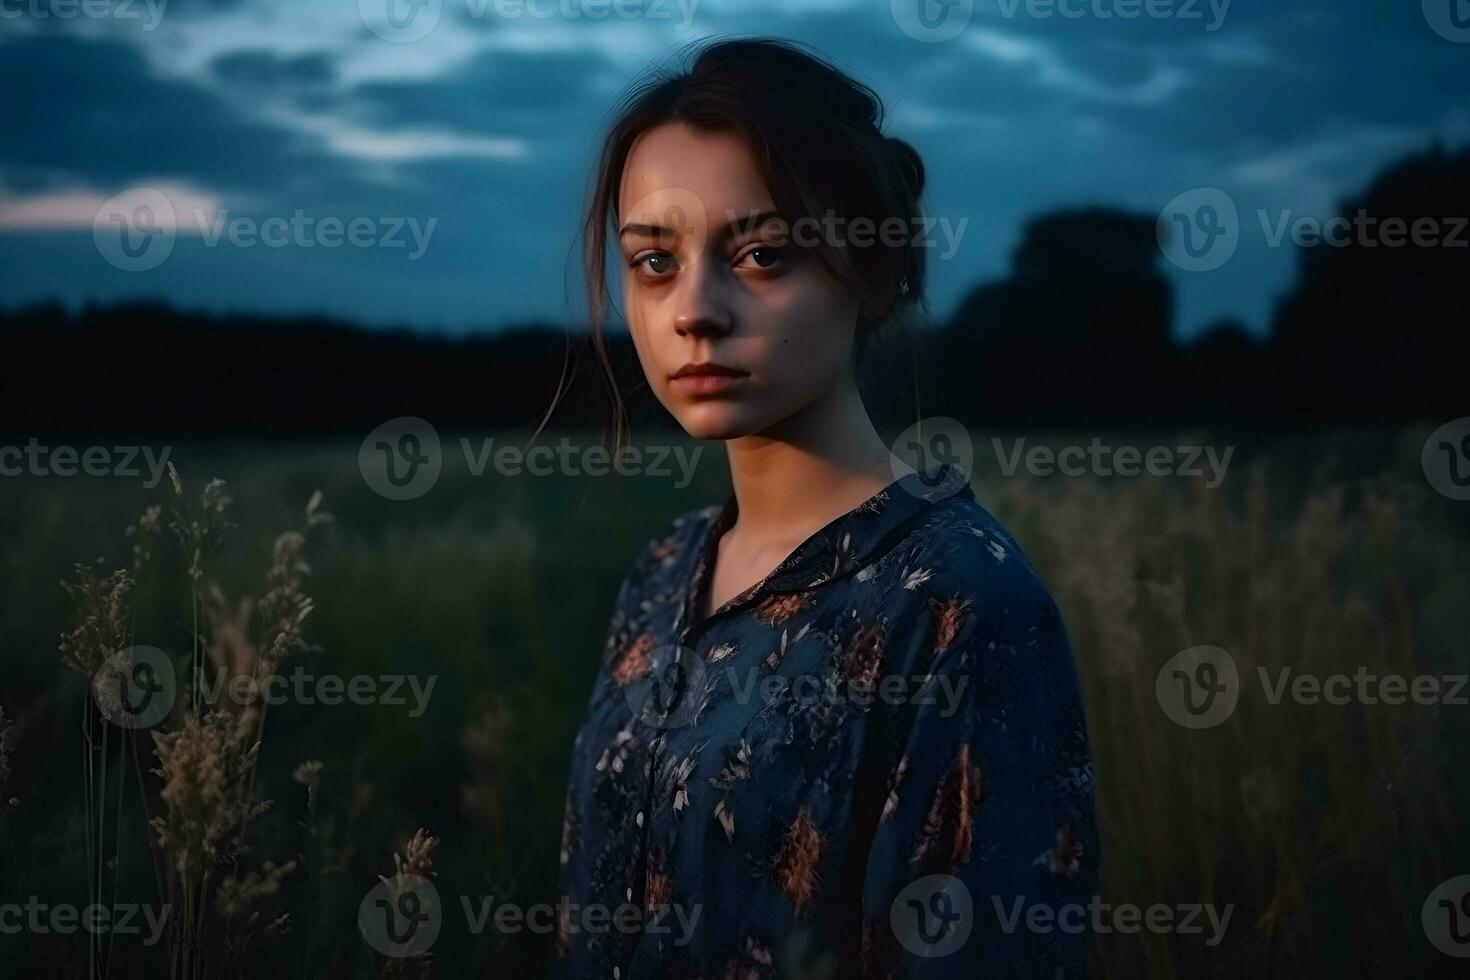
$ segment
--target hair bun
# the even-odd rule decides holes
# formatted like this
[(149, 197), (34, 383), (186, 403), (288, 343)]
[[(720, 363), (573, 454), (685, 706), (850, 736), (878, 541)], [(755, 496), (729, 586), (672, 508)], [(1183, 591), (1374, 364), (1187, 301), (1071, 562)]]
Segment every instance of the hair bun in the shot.
[(886, 144), (891, 155), (898, 164), (899, 168), (912, 192), (913, 197), (917, 198), (922, 194), (925, 183), (925, 169), (922, 159), (916, 149), (904, 140), (893, 137), (886, 137)]

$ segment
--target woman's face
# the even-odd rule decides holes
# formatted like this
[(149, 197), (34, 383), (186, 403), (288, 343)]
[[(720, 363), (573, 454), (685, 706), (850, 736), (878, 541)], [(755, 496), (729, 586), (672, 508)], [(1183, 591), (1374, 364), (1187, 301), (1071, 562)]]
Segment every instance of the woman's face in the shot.
[(633, 144), (623, 172), (619, 198), (619, 243), (624, 262), (624, 305), (641, 365), (657, 398), (695, 438), (729, 439), (761, 432), (789, 418), (832, 390), (850, 369), (859, 303), (809, 250), (799, 248), (775, 207), (746, 137), (733, 129), (705, 130), (673, 122), (644, 132)]

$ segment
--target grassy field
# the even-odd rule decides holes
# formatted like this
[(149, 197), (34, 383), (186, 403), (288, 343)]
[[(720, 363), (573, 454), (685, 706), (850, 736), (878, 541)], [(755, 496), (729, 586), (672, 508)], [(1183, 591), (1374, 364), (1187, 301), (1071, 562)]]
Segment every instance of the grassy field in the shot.
[[(1098, 935), (1093, 958), (1102, 976), (1449, 976), (1456, 963), (1428, 943), (1420, 908), (1440, 882), (1470, 870), (1470, 850), (1459, 831), (1470, 816), (1470, 790), (1458, 774), (1470, 741), (1466, 706), (1273, 702), (1260, 675), (1452, 675), (1470, 672), (1470, 507), (1435, 494), (1418, 467), (1426, 427), (1394, 432), (1347, 431), (1239, 446), (1219, 487), (1197, 478), (1005, 474), (981, 433), (976, 495), (1011, 528), (1051, 586), (1067, 619), (1087, 697), (1103, 830), (1106, 902), (1232, 905), (1230, 926), (1218, 946), (1179, 932)], [(566, 762), (617, 584), (632, 553), (679, 512), (724, 498), (727, 477), (719, 447), (707, 447), (687, 487), (668, 477), (473, 476), (447, 433), (445, 472), (425, 496), (395, 503), (372, 492), (358, 470), (356, 441), (172, 445), (190, 506), (213, 476), (225, 479), (234, 530), (216, 552), (201, 554), (200, 603), (190, 597), (188, 556), (162, 536), (118, 620), (130, 640), (187, 655), (199, 608), (217, 645), (242, 595), (264, 596), (278, 533), (301, 526), (306, 503), (318, 489), (335, 520), (312, 528), (292, 577), (313, 600), (304, 642), (279, 669), (323, 674), (435, 678), (425, 711), (413, 705), (287, 704), (269, 707), (251, 792), (274, 805), (249, 821), (235, 877), (207, 870), (191, 886), (215, 897), (199, 936), (238, 935), (245, 976), (376, 977), (384, 965), (357, 933), (357, 906), (420, 826), (438, 838), (432, 861), (448, 914), (434, 951), (438, 976), (535, 976), (544, 971), (550, 937), (466, 930), (458, 895), (524, 903), (553, 900)], [(0, 707), (14, 727), (7, 741), (11, 784), (0, 796), (0, 901), (87, 904), (90, 838), (103, 857), (103, 895), (155, 905), (176, 872), (151, 861), (147, 819), (163, 809), (153, 776), (145, 808), (136, 771), (156, 766), (151, 738), (110, 733), (104, 750), (86, 749), (87, 683), (58, 656), (58, 637), (78, 624), (63, 587), (81, 561), (103, 571), (129, 567), (137, 539), (123, 534), (151, 504), (175, 505), (169, 481), (147, 489), (139, 478), (24, 476), (0, 478)], [(1207, 644), (1230, 651), (1242, 677), (1239, 703), (1226, 722), (1203, 731), (1181, 728), (1161, 710), (1154, 682), (1176, 652)], [(86, 976), (87, 939), (28, 930), (0, 936), (0, 974)], [(165, 976), (179, 952), (119, 937), (111, 947), (114, 976)], [(1197, 434), (1125, 435), (1107, 441), (1144, 447), (1201, 444)], [(1093, 436), (1050, 432), (1026, 444), (1086, 445)], [(209, 618), (211, 581), (224, 595)], [(288, 911), (289, 933), (270, 925)]]

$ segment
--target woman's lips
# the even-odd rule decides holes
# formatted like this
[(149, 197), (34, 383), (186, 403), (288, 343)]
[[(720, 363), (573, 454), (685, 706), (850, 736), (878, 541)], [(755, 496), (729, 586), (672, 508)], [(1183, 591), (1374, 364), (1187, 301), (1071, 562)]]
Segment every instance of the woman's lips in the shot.
[(722, 393), (730, 389), (743, 378), (748, 377), (748, 373), (719, 364), (687, 364), (671, 376), (671, 384), (677, 389), (687, 394), (706, 395)]
[(714, 374), (692, 374), (674, 377), (671, 382), (675, 388), (689, 394), (713, 394), (730, 390), (741, 378), (737, 376)]

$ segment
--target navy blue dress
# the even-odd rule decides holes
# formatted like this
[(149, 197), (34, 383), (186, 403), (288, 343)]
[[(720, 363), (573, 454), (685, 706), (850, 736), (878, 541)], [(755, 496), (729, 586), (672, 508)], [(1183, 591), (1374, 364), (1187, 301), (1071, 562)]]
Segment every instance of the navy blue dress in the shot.
[(816, 533), (756, 585), (696, 622), (718, 537), (734, 518), (734, 502), (684, 515), (639, 554), (617, 597), (601, 666), (574, 749), (563, 833), (555, 973), (574, 978), (943, 977), (1076, 977), (1085, 972), (1089, 901), (1097, 889), (1098, 850), (1093, 811), (1092, 766), (1075, 667), (1058, 609), (1010, 535), (975, 501), (967, 482), (944, 470), (900, 480)]

